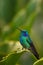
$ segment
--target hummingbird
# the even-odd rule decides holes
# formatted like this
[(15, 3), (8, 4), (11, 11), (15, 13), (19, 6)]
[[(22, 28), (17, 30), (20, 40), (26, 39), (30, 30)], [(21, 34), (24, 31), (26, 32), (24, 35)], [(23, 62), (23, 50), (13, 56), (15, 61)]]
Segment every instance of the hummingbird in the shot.
[(33, 43), (33, 42), (28, 33), (28, 31), (24, 30), (22, 30), (18, 28), (18, 31), (19, 29), (21, 33), (20, 34), (20, 40), (19, 38), (20, 43), (23, 47), (24, 48), (30, 50), (37, 59), (39, 59), (39, 55)]

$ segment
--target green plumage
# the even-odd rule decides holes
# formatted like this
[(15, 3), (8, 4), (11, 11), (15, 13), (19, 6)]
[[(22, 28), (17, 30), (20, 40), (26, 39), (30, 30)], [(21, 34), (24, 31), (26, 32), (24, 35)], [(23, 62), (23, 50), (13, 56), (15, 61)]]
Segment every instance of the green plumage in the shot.
[(22, 36), (21, 39), (22, 37), (21, 45), (22, 43), (23, 47), (28, 49), (29, 47), (30, 49), (30, 46), (28, 42), (26, 41), (27, 37)]

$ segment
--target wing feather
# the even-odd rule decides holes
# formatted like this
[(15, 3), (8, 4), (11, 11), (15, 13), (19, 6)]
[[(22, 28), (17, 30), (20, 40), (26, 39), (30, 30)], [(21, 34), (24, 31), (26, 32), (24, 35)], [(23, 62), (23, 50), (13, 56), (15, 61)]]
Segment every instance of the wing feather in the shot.
[(30, 51), (34, 54), (37, 59), (39, 59), (39, 55), (37, 51), (36, 50), (35, 46), (34, 46), (33, 42), (30, 42), (27, 38), (27, 41), (30, 45), (31, 49), (30, 47)]

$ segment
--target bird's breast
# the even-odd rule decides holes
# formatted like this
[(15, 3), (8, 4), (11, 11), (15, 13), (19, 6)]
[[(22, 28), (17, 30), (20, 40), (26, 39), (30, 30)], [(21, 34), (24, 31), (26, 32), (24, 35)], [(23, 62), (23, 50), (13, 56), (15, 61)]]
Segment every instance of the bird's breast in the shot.
[(23, 36), (21, 37), (20, 38), (20, 42), (23, 47), (28, 48), (30, 47), (29, 43), (25, 40), (28, 38)]

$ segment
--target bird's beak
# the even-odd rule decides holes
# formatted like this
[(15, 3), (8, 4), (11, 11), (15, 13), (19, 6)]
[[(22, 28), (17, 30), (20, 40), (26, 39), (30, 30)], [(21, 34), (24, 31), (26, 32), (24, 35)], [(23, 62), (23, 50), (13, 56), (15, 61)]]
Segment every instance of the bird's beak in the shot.
[(18, 30), (22, 32), (23, 31), (19, 28), (17, 28)]

